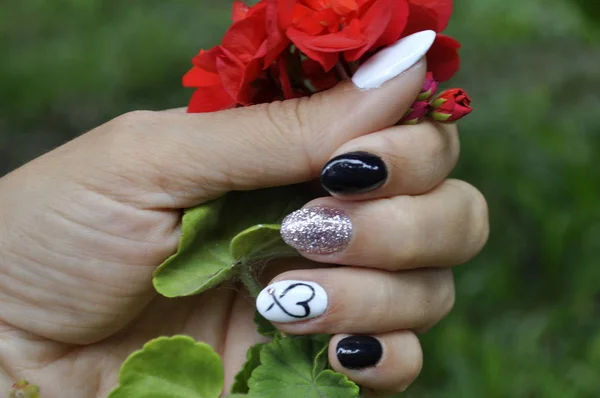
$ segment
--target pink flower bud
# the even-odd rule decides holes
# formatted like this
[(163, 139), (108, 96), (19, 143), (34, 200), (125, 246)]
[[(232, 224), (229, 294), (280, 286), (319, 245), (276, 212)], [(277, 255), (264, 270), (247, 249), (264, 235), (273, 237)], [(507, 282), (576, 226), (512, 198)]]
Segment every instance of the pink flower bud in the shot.
[(433, 74), (431, 72), (427, 72), (425, 80), (424, 85), (416, 101), (427, 101), (431, 99), (435, 94), (437, 90), (438, 86), (438, 82), (433, 78)]
[(415, 101), (411, 106), (411, 107), (402, 119), (402, 124), (409, 125), (413, 125), (419, 123), (427, 115), (430, 110), (430, 104), (426, 101)]
[(471, 100), (467, 93), (462, 89), (456, 88), (446, 90), (439, 95), (436, 99), (431, 102), (432, 109), (428, 115), (433, 119), (440, 122), (452, 122), (458, 120), (467, 115), (473, 110), (470, 106)]

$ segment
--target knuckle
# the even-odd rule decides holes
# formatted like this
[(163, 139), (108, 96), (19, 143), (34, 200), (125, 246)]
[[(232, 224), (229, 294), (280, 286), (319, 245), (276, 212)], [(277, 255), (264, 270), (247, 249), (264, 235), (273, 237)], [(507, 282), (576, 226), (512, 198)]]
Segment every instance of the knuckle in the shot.
[(340, 331), (351, 332), (356, 329), (357, 324), (361, 324), (355, 312), (349, 310), (347, 303), (343, 300), (334, 300), (330, 305), (327, 310), (326, 316), (321, 318), (319, 328), (328, 333), (335, 333)]
[(430, 124), (429, 127), (432, 131), (432, 133), (428, 135), (431, 137), (427, 154), (427, 159), (436, 160), (436, 161), (430, 163), (436, 165), (435, 175), (448, 175), (457, 163), (459, 155), (458, 137), (457, 134), (452, 134), (453, 130), (449, 130), (444, 126), (437, 124)]
[(472, 238), (475, 244), (476, 253), (478, 252), (483, 248), (487, 241), (489, 236), (489, 213), (487, 201), (482, 193), (474, 187), (472, 185), (466, 184), (469, 188), (471, 195), (470, 204), (472, 232)]
[(440, 133), (440, 136), (443, 137), (448, 153), (456, 163), (460, 153), (460, 141), (456, 124), (439, 124), (439, 123), (435, 125)]
[(315, 159), (314, 143), (315, 139), (311, 122), (312, 118), (308, 108), (308, 98), (303, 98), (305, 97), (286, 101), (280, 101), (267, 104), (263, 107), (266, 119), (271, 126), (271, 129), (275, 139), (279, 140), (282, 144), (299, 149), (299, 153), (302, 157), (302, 162), (308, 165), (312, 176), (312, 171), (317, 170), (318, 163)]
[(139, 110), (128, 112), (117, 117), (113, 121), (118, 128), (122, 131), (138, 131), (142, 127), (146, 126), (150, 124), (155, 123), (156, 119), (156, 112), (153, 111)]
[(154, 111), (136, 110), (121, 115), (110, 121), (108, 125), (110, 137), (117, 146), (128, 148), (132, 145), (135, 148), (142, 137), (147, 137), (156, 127), (158, 119)]
[(405, 391), (418, 377), (422, 371), (423, 363), (423, 355), (420, 343), (417, 337), (413, 333), (407, 343), (402, 354), (405, 359), (402, 368), (402, 373), (397, 391)]
[(456, 298), (455, 285), (453, 273), (451, 269), (440, 269), (440, 286), (438, 291), (439, 319), (443, 318), (449, 314), (454, 307)]
[(469, 260), (481, 251), (488, 239), (490, 230), (489, 223), (489, 218), (487, 201), (481, 192), (469, 183), (459, 180), (447, 180), (448, 186), (456, 190), (462, 201), (461, 217), (463, 221), (463, 226), (466, 258), (461, 259), (465, 261)]
[[(407, 196), (394, 198), (382, 199), (382, 214), (386, 214), (390, 215), (390, 222), (394, 223), (390, 227), (391, 230), (398, 230), (407, 231), (403, 237), (402, 246), (399, 245), (392, 250), (393, 254), (389, 270), (410, 269), (418, 267), (422, 254), (422, 237), (425, 226), (418, 220), (419, 216), (418, 213), (410, 210), (417, 207), (417, 198)], [(399, 206), (397, 200), (408, 201)]]

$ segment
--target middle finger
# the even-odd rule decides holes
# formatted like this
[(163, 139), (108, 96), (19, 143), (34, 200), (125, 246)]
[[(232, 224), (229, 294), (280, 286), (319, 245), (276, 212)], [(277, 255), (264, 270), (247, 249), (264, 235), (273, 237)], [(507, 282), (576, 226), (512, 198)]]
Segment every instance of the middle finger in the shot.
[(319, 198), (285, 218), (282, 224), (281, 233), (284, 240), (296, 249), (305, 257), (318, 262), (369, 267), (393, 271), (412, 268), (450, 266), (461, 264), (477, 254), (487, 239), (488, 231), (487, 205), (482, 195), (472, 185), (456, 180), (447, 180), (431, 191), (421, 196), (398, 196), (391, 198), (366, 201), (344, 201), (331, 197)]

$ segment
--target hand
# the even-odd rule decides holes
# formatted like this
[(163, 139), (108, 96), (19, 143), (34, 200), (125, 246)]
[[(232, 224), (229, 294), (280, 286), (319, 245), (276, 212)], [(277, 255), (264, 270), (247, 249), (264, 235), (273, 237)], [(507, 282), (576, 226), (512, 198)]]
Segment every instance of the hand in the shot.
[[(328, 299), (309, 321), (276, 324), (288, 333), (334, 333), (329, 358), (334, 368), (367, 387), (393, 391), (404, 389), (421, 369), (421, 350), (416, 334), (439, 321), (451, 309), (455, 294), (449, 266), (463, 263), (479, 251), (487, 238), (487, 212), (484, 198), (467, 183), (445, 179), (458, 159), (458, 139), (455, 127), (430, 124), (394, 127), (419, 92), (426, 70), (422, 61), (377, 89), (361, 90), (348, 81), (314, 97), (199, 115), (176, 111), (128, 113), (29, 163), (0, 180), (0, 391), (7, 390), (15, 379), (25, 378), (41, 386), (44, 397), (104, 397), (115, 385), (118, 368), (127, 355), (155, 336), (182, 333), (211, 344), (224, 358), (227, 387), (243, 361), (247, 347), (259, 340), (252, 319), (255, 305), (240, 288), (221, 287), (189, 299), (166, 299), (155, 294), (151, 284), (152, 270), (177, 249), (181, 209), (219, 197), (230, 190), (246, 190), (303, 182), (317, 177), (329, 158), (361, 150), (381, 158), (387, 171), (378, 181), (356, 188), (356, 178), (327, 177), (333, 194), (305, 205), (339, 210), (347, 233), (341, 240), (328, 241), (327, 247), (298, 246), (306, 258), (280, 265), (292, 270), (276, 276), (277, 281), (302, 280), (320, 287)], [(344, 335), (357, 333), (370, 335), (377, 339), (357, 343), (365, 356), (340, 353), (343, 364), (363, 370), (345, 368), (335, 352)], [(358, 266), (314, 269), (314, 262)], [(289, 223), (285, 235), (291, 244), (298, 235)], [(303, 235), (302, 240), (307, 243), (315, 236)]]

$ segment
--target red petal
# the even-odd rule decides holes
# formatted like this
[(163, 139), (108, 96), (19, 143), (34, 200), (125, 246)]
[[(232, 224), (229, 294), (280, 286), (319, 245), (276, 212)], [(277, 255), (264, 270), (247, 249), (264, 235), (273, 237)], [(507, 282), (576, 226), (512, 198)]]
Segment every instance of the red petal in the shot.
[(323, 0), (301, 0), (305, 5), (314, 11), (319, 11), (327, 7), (328, 6), (327, 1)]
[(392, 44), (399, 40), (408, 22), (409, 16), (409, 7), (406, 0), (394, 0), (390, 10), (390, 20), (385, 30), (374, 45), (368, 50), (375, 49)]
[(318, 12), (313, 11), (301, 5), (297, 5), (294, 10), (294, 25), (295, 29), (301, 30), (309, 35), (314, 36), (321, 34), (331, 22), (337, 22), (338, 16), (330, 9), (325, 10)]
[(220, 85), (220, 79), (218, 74), (207, 71), (197, 67), (193, 67), (184, 75), (183, 80), (183, 87), (207, 87), (215, 85)]
[(432, 72), (435, 79), (439, 81), (444, 81), (448, 80), (459, 70), (460, 64), (460, 59), (457, 51), (461, 46), (458, 41), (448, 36), (438, 34), (434, 43), (427, 54), (427, 58), (428, 70)]
[(244, 19), (234, 23), (226, 33), (221, 46), (245, 62), (249, 62), (255, 55), (266, 40), (266, 14), (264, 8), (263, 9)]
[(293, 28), (289, 28), (286, 32), (287, 37), (297, 46), (299, 50), (306, 54), (309, 58), (319, 62), (326, 72), (330, 70), (335, 66), (339, 56), (339, 52), (323, 52), (319, 50), (315, 50), (305, 45), (305, 41), (311, 39), (312, 37), (307, 35), (303, 32), (297, 30)]
[(280, 29), (285, 30), (292, 25), (293, 19), (293, 13), (294, 7), (298, 0), (265, 0), (276, 5), (277, 13), (276, 18), (279, 23)]
[(362, 30), (363, 37), (365, 41), (362, 47), (353, 51), (346, 52), (345, 56), (348, 61), (352, 61), (357, 60), (368, 51), (372, 49), (374, 44), (375, 44), (384, 32), (390, 22), (391, 14), (390, 10), (393, 6), (393, 2), (398, 0), (381, 0), (375, 2), (369, 7), (361, 18), (360, 23)]
[(196, 89), (191, 98), (187, 110), (188, 113), (200, 113), (217, 111), (233, 107), (236, 103), (221, 86), (213, 86), (211, 87), (205, 87)]
[(409, 0), (412, 4), (433, 10), (434, 10), (437, 15), (437, 26), (435, 30), (439, 32), (443, 31), (447, 26), (452, 14), (453, 10), (453, 0)]
[(452, 0), (409, 0), (409, 16), (408, 23), (404, 32), (404, 36), (424, 30), (433, 30), (437, 32), (441, 32), (446, 28), (452, 13)]
[(247, 14), (250, 9), (250, 7), (242, 2), (237, 0), (233, 2), (232, 11), (232, 19), (235, 23), (236, 22), (245, 18)]
[(306, 36), (302, 41), (303, 47), (317, 51), (324, 52), (340, 52), (360, 47), (366, 44), (362, 37), (351, 37), (347, 31), (348, 27), (342, 31), (335, 33), (318, 36)]
[[(289, 43), (289, 39), (285, 36), (280, 23), (279, 14), (281, 10), (280, 7), (283, 7), (290, 2), (274, 0), (266, 0), (265, 23), (267, 34), (265, 56), (263, 68), (267, 69), (275, 60), (287, 47)], [(290, 9), (290, 18), (291, 16), (291, 7)]]
[(354, 0), (330, 0), (329, 2), (332, 8), (337, 14), (342, 15), (346, 15), (352, 12), (355, 12), (359, 10), (358, 3)]
[(280, 57), (277, 63), (278, 65), (278, 75), (281, 86), (285, 99), (289, 99), (294, 98), (294, 95), (291, 83), (287, 69), (287, 63), (284, 57)]
[(224, 88), (227, 93), (238, 102), (244, 105), (249, 104), (252, 100), (253, 90), (251, 84), (257, 78), (260, 73), (262, 65), (258, 59), (252, 61), (247, 64), (242, 64), (235, 58), (223, 56), (217, 59), (217, 66), (219, 71), (219, 75)]
[(196, 66), (202, 69), (215, 73), (217, 72), (216, 67), (216, 60), (218, 56), (222, 54), (222, 49), (218, 46), (216, 46), (207, 51), (201, 50), (199, 54), (192, 59), (192, 63)]

